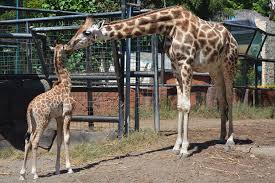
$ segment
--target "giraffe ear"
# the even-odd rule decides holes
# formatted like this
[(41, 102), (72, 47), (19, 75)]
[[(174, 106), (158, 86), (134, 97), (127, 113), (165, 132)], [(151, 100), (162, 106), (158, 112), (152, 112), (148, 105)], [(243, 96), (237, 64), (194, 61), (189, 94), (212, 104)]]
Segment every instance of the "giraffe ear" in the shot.
[(93, 21), (93, 20), (92, 16), (87, 16), (85, 20), (85, 23), (83, 24), (88, 25), (92, 25)]
[(105, 20), (103, 20), (98, 23), (98, 27), (99, 29), (103, 27), (105, 22)]
[(51, 51), (54, 51), (54, 47), (50, 46), (49, 47)]

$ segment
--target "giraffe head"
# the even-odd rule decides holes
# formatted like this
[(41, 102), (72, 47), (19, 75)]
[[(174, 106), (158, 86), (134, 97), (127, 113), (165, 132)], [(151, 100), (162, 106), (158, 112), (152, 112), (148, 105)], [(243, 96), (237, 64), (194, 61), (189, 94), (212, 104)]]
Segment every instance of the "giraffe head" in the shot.
[(96, 40), (102, 33), (101, 28), (104, 22), (97, 24), (93, 24), (93, 20), (91, 17), (87, 17), (83, 25), (81, 25), (77, 32), (71, 39), (67, 44), (68, 46), (66, 49), (71, 51), (87, 47), (92, 43), (96, 41)]
[(270, 9), (271, 13), (269, 17), (270, 20), (272, 20), (275, 15), (275, 0), (271, 0), (269, 4)]
[(67, 47), (69, 46), (61, 44), (56, 44), (55, 47), (51, 48), (54, 52), (54, 59), (53, 61), (56, 72), (58, 75), (59, 70), (63, 69), (64, 67), (64, 60), (66, 59)]

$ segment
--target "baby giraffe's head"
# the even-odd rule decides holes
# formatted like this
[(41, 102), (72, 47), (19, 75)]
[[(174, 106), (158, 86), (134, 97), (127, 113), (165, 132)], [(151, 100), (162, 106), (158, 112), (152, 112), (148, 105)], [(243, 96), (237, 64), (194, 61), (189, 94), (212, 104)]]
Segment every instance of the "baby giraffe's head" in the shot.
[[(58, 43), (54, 46), (56, 47), (51, 48), (54, 52), (54, 56), (53, 61), (55, 68), (55, 69), (64, 68), (64, 61), (66, 58), (67, 52), (68, 48), (67, 48), (68, 46), (67, 45), (59, 44)], [(58, 72), (58, 70), (55, 71)]]

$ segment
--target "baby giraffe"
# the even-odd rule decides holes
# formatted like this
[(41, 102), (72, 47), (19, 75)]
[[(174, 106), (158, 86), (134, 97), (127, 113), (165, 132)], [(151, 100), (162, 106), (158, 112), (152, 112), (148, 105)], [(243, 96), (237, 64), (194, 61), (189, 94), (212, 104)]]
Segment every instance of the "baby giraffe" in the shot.
[(32, 148), (32, 173), (35, 179), (39, 178), (38, 177), (36, 169), (37, 161), (36, 162), (37, 154), (38, 144), (43, 132), (48, 125), (50, 120), (55, 117), (57, 124), (57, 147), (56, 170), (56, 174), (60, 174), (60, 152), (62, 141), (62, 136), (64, 135), (66, 166), (68, 173), (73, 173), (70, 162), (69, 157), (69, 144), (70, 134), (69, 130), (72, 113), (74, 106), (73, 98), (71, 96), (71, 81), (69, 72), (64, 68), (62, 58), (65, 53), (65, 45), (57, 44), (54, 49), (54, 60), (55, 70), (58, 77), (58, 82), (54, 85), (52, 89), (35, 97), (30, 103), (27, 110), (27, 118), (28, 128), (27, 132), (25, 136), (25, 149), (24, 160), (22, 168), (20, 172), (20, 180), (24, 180), (26, 171), (26, 163), (29, 150)]

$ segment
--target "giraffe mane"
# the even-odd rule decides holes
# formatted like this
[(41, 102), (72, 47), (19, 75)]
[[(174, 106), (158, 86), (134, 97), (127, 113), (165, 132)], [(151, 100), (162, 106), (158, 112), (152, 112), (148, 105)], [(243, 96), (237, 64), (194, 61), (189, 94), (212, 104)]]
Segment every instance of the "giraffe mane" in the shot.
[(134, 20), (141, 17), (153, 14), (154, 13), (166, 10), (178, 8), (182, 8), (183, 10), (187, 10), (184, 6), (174, 5), (176, 6), (172, 6), (168, 7), (155, 10), (151, 10), (148, 12), (137, 15), (127, 19), (118, 20), (109, 22), (107, 22), (103, 25), (110, 25), (118, 23), (121, 23), (127, 21)]

